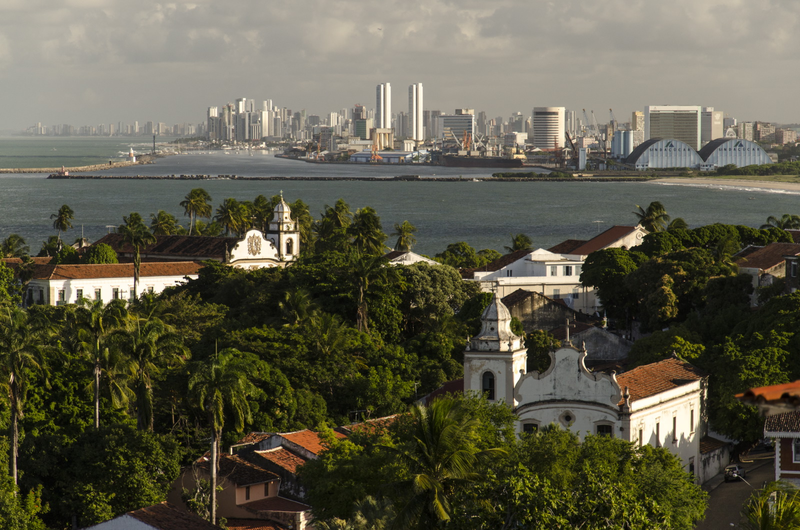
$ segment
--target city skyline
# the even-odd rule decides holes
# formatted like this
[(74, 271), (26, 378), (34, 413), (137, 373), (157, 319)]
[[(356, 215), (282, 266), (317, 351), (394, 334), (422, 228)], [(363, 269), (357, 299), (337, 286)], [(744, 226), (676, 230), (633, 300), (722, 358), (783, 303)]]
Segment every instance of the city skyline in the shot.
[[(546, 105), (592, 109), (601, 116), (611, 107), (619, 117), (649, 105), (713, 105), (741, 121), (800, 122), (800, 110), (790, 105), (798, 75), (793, 44), (800, 25), (800, 6), (787, 0), (728, 1), (714, 0), (632, 4), (618, 0), (543, 2), (446, 2), (388, 3), (376, 11), (346, 0), (335, 4), (304, 0), (281, 6), (246, 0), (221, 5), (209, 0), (163, 4), (154, 0), (132, 3), (115, 0), (60, 0), (54, 3), (7, 1), (0, 6), (0, 90), (5, 109), (0, 130), (21, 130), (37, 122), (87, 124), (114, 121), (154, 120), (174, 123), (203, 121), (202, 109), (228, 101), (232, 93), (273, 100), (281, 106), (320, 115), (358, 103), (370, 105), (377, 83), (390, 82), (401, 88), (420, 81), (425, 87), (425, 108), (451, 112), (456, 108), (477, 108), (495, 117)], [(404, 94), (395, 94), (394, 107), (403, 108)]]

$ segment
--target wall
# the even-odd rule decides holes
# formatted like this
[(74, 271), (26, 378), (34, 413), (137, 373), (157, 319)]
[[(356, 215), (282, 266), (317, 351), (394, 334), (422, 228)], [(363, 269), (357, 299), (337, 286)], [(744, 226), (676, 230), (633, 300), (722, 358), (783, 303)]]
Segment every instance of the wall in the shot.
[(591, 319), (586, 315), (580, 313), (550, 299), (537, 292), (531, 292), (529, 296), (512, 304), (506, 304), (511, 316), (516, 318), (522, 323), (526, 333), (538, 330), (551, 330), (565, 325), (566, 319), (589, 323)]
[[(58, 305), (58, 296), (59, 290), (65, 290), (65, 303), (77, 303), (77, 290), (82, 289), (84, 297), (95, 301), (95, 289), (101, 289), (101, 299), (107, 302), (113, 300), (113, 288), (119, 288), (119, 298), (128, 299), (132, 296), (133, 284), (133, 277), (118, 277), (116, 278), (99, 278), (64, 280), (33, 280), (28, 284), (25, 301), (29, 300), (27, 292), (32, 293), (34, 304), (39, 304), (39, 290), (44, 289), (44, 303), (50, 305)], [(141, 276), (138, 288), (140, 294), (151, 289), (155, 294), (160, 293), (166, 288), (184, 283), (186, 278), (197, 279), (198, 275), (178, 276)]]

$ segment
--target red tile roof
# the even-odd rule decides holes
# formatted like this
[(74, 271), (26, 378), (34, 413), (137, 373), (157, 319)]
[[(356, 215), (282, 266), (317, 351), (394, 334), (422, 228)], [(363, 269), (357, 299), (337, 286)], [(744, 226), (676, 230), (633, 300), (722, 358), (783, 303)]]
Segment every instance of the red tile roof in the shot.
[(344, 433), (376, 433), (383, 432), (394, 423), (401, 415), (396, 414), (394, 415), (367, 420), (363, 422), (346, 425), (337, 428), (337, 432), (340, 431)]
[(589, 241), (584, 240), (580, 240), (568, 239), (546, 250), (554, 253), (561, 254), (572, 254), (574, 250), (578, 248)]
[(161, 530), (222, 530), (219, 526), (212, 524), (196, 515), (191, 513), (182, 511), (173, 505), (165, 502), (130, 512), (129, 511), (126, 515), (152, 527)]
[[(615, 377), (624, 395), (625, 387), (629, 389), (631, 401), (645, 398), (688, 384), (702, 380), (706, 376), (703, 372), (690, 364), (675, 358), (671, 358), (636, 368)], [(624, 398), (620, 403), (624, 402)]]
[[(317, 433), (309, 430), (304, 430), (291, 433), (279, 433), (283, 438), (300, 446), (308, 450), (314, 454), (318, 454), (327, 448), (322, 445), (322, 441)], [(346, 438), (345, 434), (334, 432), (337, 438)]]
[(800, 411), (791, 411), (766, 417), (764, 429), (765, 432), (774, 433), (800, 433)]
[(632, 226), (614, 226), (574, 249), (567, 254), (576, 255), (587, 255), (591, 253), (605, 248), (622, 238), (633, 232), (638, 227)]
[(307, 460), (293, 453), (282, 447), (265, 451), (256, 451), (256, 454), (265, 459), (294, 474), (300, 466), (304, 465)]
[(312, 509), (308, 505), (278, 496), (279, 497), (271, 497), (262, 499), (241, 505), (243, 507), (249, 510), (257, 512), (265, 511), (272, 512), (303, 512)]
[(751, 404), (774, 404), (797, 408), (800, 404), (800, 380), (789, 383), (753, 388), (735, 396), (738, 400)]
[(425, 404), (429, 405), (432, 401), (441, 396), (454, 393), (463, 394), (464, 390), (464, 378), (459, 379), (446, 382), (441, 386), (429, 394), (424, 398)]
[(773, 243), (749, 253), (747, 256), (736, 260), (735, 264), (742, 268), (756, 268), (762, 270), (766, 270), (779, 265), (785, 262), (784, 256), (800, 254), (800, 244), (792, 243)]
[[(33, 279), (46, 280), (64, 280), (106, 278), (129, 278), (133, 279), (134, 269), (132, 263), (122, 263), (118, 264), (91, 264), (69, 265), (35, 265)], [(140, 277), (167, 276), (177, 276), (182, 278), (189, 275), (196, 275), (203, 266), (201, 263), (192, 261), (184, 261), (180, 262), (142, 262), (140, 268)]]
[(226, 519), (226, 525), (229, 530), (286, 530), (286, 527), (276, 522), (259, 519)]
[(720, 448), (730, 444), (727, 442), (714, 438), (710, 436), (704, 436), (700, 441), (700, 450), (701, 454), (704, 454), (712, 452)]
[(258, 443), (271, 437), (275, 433), (259, 432), (250, 432), (234, 444), (235, 445), (253, 444)]
[[(257, 464), (242, 458), (237, 455), (221, 454), (219, 458), (219, 477), (224, 478), (239, 486), (243, 486), (268, 482), (279, 479), (276, 474), (262, 467)], [(201, 468), (208, 472), (210, 465), (210, 458), (202, 458), (198, 461), (200, 469)]]
[[(225, 260), (226, 251), (231, 251), (239, 240), (233, 237), (211, 237), (205, 236), (163, 235), (155, 237), (157, 242), (140, 250), (140, 254), (172, 256), (181, 256), (200, 259), (212, 259)], [(133, 253), (133, 247), (124, 241), (122, 234), (112, 233), (105, 236), (91, 245), (105, 244), (109, 245), (118, 253)]]

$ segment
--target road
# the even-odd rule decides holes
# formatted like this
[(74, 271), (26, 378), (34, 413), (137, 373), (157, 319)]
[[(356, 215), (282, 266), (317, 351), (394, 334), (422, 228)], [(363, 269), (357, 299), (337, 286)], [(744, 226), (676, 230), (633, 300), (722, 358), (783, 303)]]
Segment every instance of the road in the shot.
[(743, 464), (747, 472), (745, 481), (723, 482), (709, 493), (709, 506), (707, 510), (705, 520), (696, 526), (696, 530), (730, 530), (734, 528), (741, 528), (744, 520), (741, 516), (741, 510), (754, 491), (762, 487), (765, 481), (769, 482), (774, 480), (774, 452), (754, 452), (748, 457), (742, 457)]

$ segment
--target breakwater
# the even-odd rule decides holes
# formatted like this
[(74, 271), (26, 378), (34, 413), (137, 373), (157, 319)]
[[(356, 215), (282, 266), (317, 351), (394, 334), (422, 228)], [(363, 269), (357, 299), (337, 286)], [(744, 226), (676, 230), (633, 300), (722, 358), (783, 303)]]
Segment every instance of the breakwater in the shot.
[(208, 181), (223, 180), (256, 181), (360, 181), (383, 182), (409, 181), (422, 182), (640, 182), (652, 180), (656, 177), (647, 176), (637, 177), (569, 177), (501, 178), (477, 176), (473, 177), (422, 177), (418, 175), (405, 175), (381, 177), (343, 176), (252, 176), (196, 174), (184, 175), (65, 175), (58, 173), (49, 174), (48, 179), (68, 179), (79, 180), (83, 179), (98, 180), (204, 180)]
[(28, 168), (0, 168), (0, 174), (19, 174), (42, 173), (49, 173), (51, 176), (59, 173), (63, 170), (68, 171), (77, 171), (81, 172), (98, 171), (103, 171), (116, 168), (128, 167), (136, 165), (148, 164), (152, 164), (155, 157), (148, 155), (143, 155), (135, 162), (123, 161), (74, 167)]

